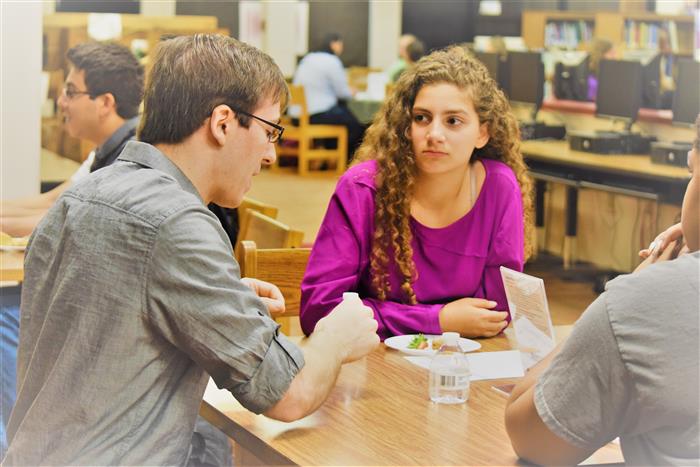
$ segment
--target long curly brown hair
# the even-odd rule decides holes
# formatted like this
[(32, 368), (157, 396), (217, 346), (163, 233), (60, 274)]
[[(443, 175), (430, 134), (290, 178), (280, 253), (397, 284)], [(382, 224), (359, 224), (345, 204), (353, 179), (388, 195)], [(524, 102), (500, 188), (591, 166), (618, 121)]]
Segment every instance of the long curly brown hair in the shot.
[(512, 169), (518, 181), (522, 195), (525, 231), (525, 258), (530, 256), (533, 225), (532, 183), (521, 153), (519, 128), (506, 97), (481, 63), (460, 47), (454, 46), (426, 55), (402, 74), (367, 132), (356, 156), (356, 161), (376, 160), (378, 168), (376, 177), (375, 224), (370, 262), (373, 286), (379, 299), (385, 300), (390, 290), (388, 269), (391, 261), (397, 266), (402, 276), (401, 288), (406, 302), (416, 304), (416, 299), (412, 284), (417, 277), (411, 244), (410, 209), (417, 169), (410, 136), (414, 101), (422, 86), (447, 82), (469, 92), (480, 123), (488, 126), (489, 142), (482, 148), (474, 150), (471, 160), (488, 159), (502, 161)]

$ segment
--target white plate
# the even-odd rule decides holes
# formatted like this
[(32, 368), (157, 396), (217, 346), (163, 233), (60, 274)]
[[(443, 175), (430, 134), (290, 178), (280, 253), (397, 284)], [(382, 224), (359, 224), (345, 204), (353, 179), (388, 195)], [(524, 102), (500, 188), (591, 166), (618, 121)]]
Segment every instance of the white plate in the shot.
[(19, 246), (9, 245), (0, 245), (0, 251), (22, 251), (26, 250), (26, 245)]
[[(395, 349), (410, 355), (421, 356), (432, 356), (436, 351), (431, 348), (423, 349), (412, 349), (408, 348), (409, 343), (418, 335), (416, 334), (409, 335), (395, 336), (386, 339), (384, 342), (389, 348)], [(479, 342), (465, 338), (460, 337), (459, 344), (463, 352), (471, 352), (480, 349), (481, 345)], [(432, 335), (426, 334), (425, 336), (429, 341), (429, 347), (432, 343), (432, 339), (442, 336), (436, 335)]]

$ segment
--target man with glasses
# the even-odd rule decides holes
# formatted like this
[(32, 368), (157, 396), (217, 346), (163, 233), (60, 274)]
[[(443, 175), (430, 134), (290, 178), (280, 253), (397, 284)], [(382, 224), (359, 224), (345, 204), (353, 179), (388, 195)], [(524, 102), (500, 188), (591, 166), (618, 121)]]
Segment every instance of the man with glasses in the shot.
[(14, 236), (28, 236), (46, 212), (66, 189), (89, 173), (113, 163), (129, 139), (134, 139), (138, 122), (138, 113), (144, 86), (144, 69), (127, 47), (113, 43), (83, 43), (72, 48), (66, 53), (70, 68), (58, 103), (64, 122), (64, 128), (70, 136), (92, 142), (96, 147), (77, 172), (67, 181), (50, 191), (37, 196), (1, 202), (0, 230)]
[[(219, 387), (228, 389), (246, 408), (286, 422), (306, 416), (322, 404), (335, 383), (341, 364), (361, 358), (378, 344), (372, 310), (357, 301), (345, 301), (316, 325), (315, 332), (298, 347), (281, 335), (268, 310), (284, 310), (284, 301), (278, 288), (265, 282), (240, 278), (230, 241), (205, 204), (211, 202), (236, 208), (263, 164), (271, 164), (276, 159), (274, 143), (283, 130), (277, 123), (289, 95), (282, 73), (269, 56), (237, 40), (215, 34), (177, 37), (159, 44), (145, 95), (139, 142), (129, 142), (116, 162), (67, 190), (38, 226), (27, 248), (18, 370), (20, 391), (8, 428), (10, 444), (5, 464), (185, 465), (193, 461), (192, 431), (209, 374)], [(89, 248), (75, 248), (89, 237)]]

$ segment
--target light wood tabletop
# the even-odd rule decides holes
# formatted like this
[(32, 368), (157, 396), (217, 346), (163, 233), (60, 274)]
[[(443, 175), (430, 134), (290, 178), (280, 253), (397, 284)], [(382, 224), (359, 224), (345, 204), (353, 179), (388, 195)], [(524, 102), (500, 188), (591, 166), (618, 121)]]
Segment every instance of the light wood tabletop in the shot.
[(24, 277), (24, 251), (0, 251), (0, 282), (13, 281), (21, 282)]
[[(505, 396), (495, 391), (492, 386), (509, 383), (515, 380), (480, 381), (472, 383), (468, 402), (460, 405), (443, 405), (430, 402), (428, 395), (428, 372), (404, 359), (403, 354), (382, 345), (365, 359), (343, 366), (336, 386), (323, 406), (312, 415), (293, 423), (282, 423), (249, 412), (237, 403), (228, 391), (218, 390), (211, 381), (205, 394), (201, 413), (237, 442), (237, 463), (244, 465), (256, 464), (339, 465), (515, 465), (518, 460), (506, 435), (504, 423)], [(590, 458), (592, 462), (619, 462), (623, 459), (617, 445), (608, 445)], [(490, 351), (510, 349), (505, 336), (481, 340), (483, 350)]]
[(528, 140), (522, 143), (521, 148), (524, 155), (528, 158), (550, 162), (556, 162), (583, 168), (592, 168), (609, 172), (657, 179), (663, 179), (673, 181), (686, 181), (691, 178), (687, 168), (661, 164), (652, 163), (649, 155), (605, 155), (571, 150), (567, 141)]

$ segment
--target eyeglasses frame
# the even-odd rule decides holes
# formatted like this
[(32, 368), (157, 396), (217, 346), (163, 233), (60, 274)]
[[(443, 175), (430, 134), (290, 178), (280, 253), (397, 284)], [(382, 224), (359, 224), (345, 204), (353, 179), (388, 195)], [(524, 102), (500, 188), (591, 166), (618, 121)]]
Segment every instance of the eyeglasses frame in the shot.
[(249, 117), (260, 121), (270, 126), (279, 132), (268, 136), (268, 141), (271, 143), (275, 143), (280, 141), (284, 132), (285, 128), (278, 124), (269, 121), (253, 114), (240, 110), (238, 110), (233, 107), (230, 107), (233, 111)]

